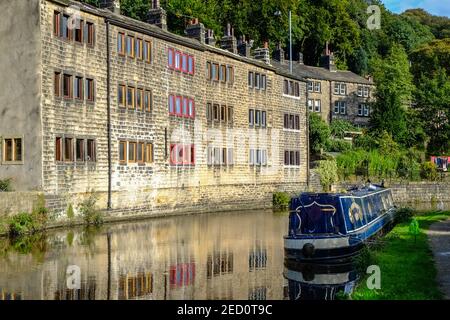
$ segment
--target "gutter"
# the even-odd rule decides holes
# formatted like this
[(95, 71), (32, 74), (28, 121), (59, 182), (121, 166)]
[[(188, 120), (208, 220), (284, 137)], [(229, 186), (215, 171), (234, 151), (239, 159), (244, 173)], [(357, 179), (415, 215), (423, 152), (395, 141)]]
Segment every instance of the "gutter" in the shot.
[(108, 149), (107, 147), (108, 153), (108, 191), (107, 210), (111, 210), (112, 206), (112, 160), (111, 149), (112, 145), (111, 136), (111, 85), (111, 72), (110, 67), (111, 69), (110, 52), (110, 25), (108, 20), (106, 20), (106, 32), (107, 54), (107, 113), (107, 127)]

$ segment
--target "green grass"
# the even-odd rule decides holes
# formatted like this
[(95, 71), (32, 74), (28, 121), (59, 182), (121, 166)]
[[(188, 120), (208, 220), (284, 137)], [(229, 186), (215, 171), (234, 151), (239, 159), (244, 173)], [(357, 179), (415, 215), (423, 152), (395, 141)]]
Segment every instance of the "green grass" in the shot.
[(359, 300), (416, 300), (443, 299), (442, 293), (439, 291), (436, 279), (436, 269), (434, 263), (432, 254), (425, 231), (429, 228), (432, 223), (450, 218), (450, 211), (445, 212), (429, 212), (415, 216), (420, 225), (420, 232), (415, 243), (414, 236), (409, 234), (409, 223), (404, 223), (398, 224), (386, 237), (382, 238), (385, 244), (379, 248), (371, 250), (375, 263), (380, 267), (381, 275), (381, 289), (377, 290), (371, 290), (367, 288), (366, 281), (367, 277), (361, 281), (351, 296), (352, 299)]

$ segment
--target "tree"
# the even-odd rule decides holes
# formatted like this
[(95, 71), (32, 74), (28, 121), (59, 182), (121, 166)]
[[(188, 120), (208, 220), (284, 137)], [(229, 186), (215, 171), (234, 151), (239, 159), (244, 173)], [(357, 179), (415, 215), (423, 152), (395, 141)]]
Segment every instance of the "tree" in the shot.
[(450, 151), (450, 77), (443, 68), (439, 68), (433, 77), (429, 78), (423, 75), (420, 79), (419, 83), (415, 92), (415, 97), (417, 104), (415, 108), (424, 125), (425, 130), (429, 138), (427, 149), (429, 154), (445, 154)]
[(328, 140), (331, 134), (329, 127), (321, 117), (315, 113), (310, 113), (309, 118), (309, 135), (310, 151), (315, 154), (320, 154), (322, 150), (326, 147)]
[(385, 131), (392, 136), (395, 141), (401, 144), (405, 144), (408, 134), (405, 106), (411, 101), (413, 87), (412, 76), (409, 69), (409, 61), (404, 48), (396, 43), (391, 49), (388, 55), (384, 60), (376, 59), (372, 62), (372, 65), (376, 88), (376, 94), (375, 92), (376, 101), (373, 105), (370, 121), (370, 129), (380, 133)]

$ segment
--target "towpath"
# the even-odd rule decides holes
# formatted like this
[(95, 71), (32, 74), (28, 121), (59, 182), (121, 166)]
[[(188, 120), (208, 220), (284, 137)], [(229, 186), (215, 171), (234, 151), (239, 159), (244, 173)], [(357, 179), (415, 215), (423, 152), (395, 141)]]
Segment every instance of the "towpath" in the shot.
[(450, 219), (435, 223), (431, 225), (428, 231), (428, 235), (436, 264), (437, 272), (437, 279), (440, 287), (446, 299), (450, 299)]

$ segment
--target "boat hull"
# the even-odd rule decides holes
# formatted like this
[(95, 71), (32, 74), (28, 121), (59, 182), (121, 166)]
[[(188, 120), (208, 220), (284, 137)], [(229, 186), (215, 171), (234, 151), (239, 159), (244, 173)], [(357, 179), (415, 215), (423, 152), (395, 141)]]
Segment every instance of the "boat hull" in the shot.
[(359, 229), (344, 235), (335, 234), (321, 235), (297, 235), (284, 237), (284, 247), (286, 259), (293, 259), (307, 262), (324, 261), (340, 262), (350, 258), (360, 251), (364, 245), (375, 237), (391, 228), (394, 220), (395, 209), (391, 209), (377, 219)]

